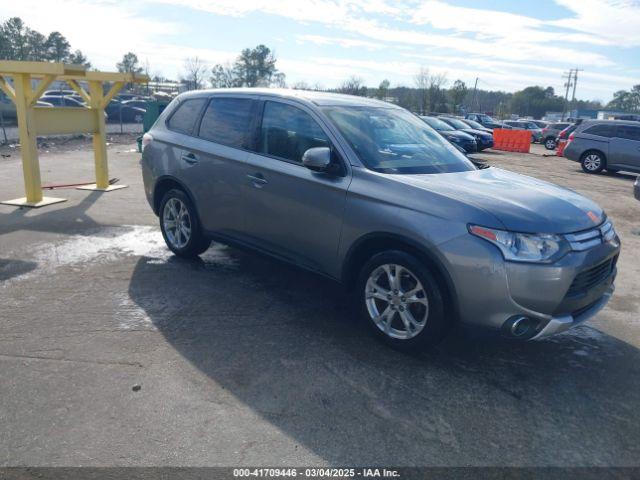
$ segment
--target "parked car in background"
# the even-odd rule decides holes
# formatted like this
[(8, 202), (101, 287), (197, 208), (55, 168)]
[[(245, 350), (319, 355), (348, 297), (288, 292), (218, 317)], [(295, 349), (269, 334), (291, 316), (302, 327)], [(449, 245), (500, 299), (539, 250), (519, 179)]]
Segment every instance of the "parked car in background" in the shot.
[(574, 191), (494, 167), (479, 169), (424, 121), (398, 106), (368, 98), (319, 92), (264, 89), (228, 89), (185, 93), (176, 98), (144, 136), (141, 166), (145, 193), (169, 250), (190, 259), (206, 251), (212, 239), (257, 250), (339, 281), (352, 291), (354, 303), (370, 330), (396, 348), (418, 348), (438, 343), (455, 323), (470, 323), (495, 329), (520, 340), (540, 339), (576, 326), (597, 314), (606, 304), (613, 293), (620, 243), (611, 221), (597, 204)]
[(531, 132), (531, 140), (533, 143), (537, 143), (541, 142), (542, 136), (542, 130), (534, 123), (530, 121), (512, 121), (508, 120), (503, 122), (514, 129), (521, 130), (527, 130)]
[(585, 121), (570, 134), (563, 153), (567, 159), (580, 162), (583, 170), (587, 173), (598, 173), (604, 170), (615, 172), (622, 170), (640, 173), (640, 123), (633, 121), (603, 120), (596, 120), (592, 121)]
[(492, 134), (494, 130), (485, 127), (476, 121), (464, 118), (459, 119), (468, 125), (472, 128), (476, 130), (483, 131)]
[(494, 142), (493, 138), (493, 134), (482, 130), (477, 130), (470, 127), (460, 119), (454, 117), (442, 116), (437, 117), (458, 131), (466, 133), (472, 136), (476, 140), (478, 151), (493, 147)]
[(640, 200), (640, 176), (638, 176), (634, 184), (634, 195), (637, 200)]
[(42, 96), (72, 96), (77, 94), (78, 93), (74, 90), (70, 89), (60, 89), (56, 90), (48, 90), (44, 92)]
[(542, 120), (529, 119), (523, 118), (521, 118), (517, 120), (519, 121), (530, 122), (535, 124), (538, 128), (543, 129), (547, 127), (551, 122), (544, 121)]
[(440, 119), (440, 118), (432, 116), (420, 116), (419, 118), (429, 125), (431, 127), (437, 131), (440, 135), (453, 144), (461, 148), (466, 153), (474, 153), (478, 151), (477, 143), (473, 136), (463, 132), (458, 131), (450, 125)]
[(87, 108), (86, 104), (68, 96), (59, 96), (53, 95), (51, 96), (44, 96), (40, 97), (40, 101), (48, 103), (56, 107), (74, 107)]
[(492, 130), (496, 128), (504, 128), (509, 129), (512, 127), (507, 126), (502, 122), (497, 121), (488, 115), (480, 113), (470, 113), (466, 114), (464, 118), (475, 121), (479, 123), (485, 127)]
[(570, 126), (572, 124), (568, 122), (559, 122), (555, 123), (551, 123), (542, 129), (542, 142), (547, 150), (555, 150), (557, 146), (557, 139), (561, 131)]
[(136, 107), (136, 100), (119, 102), (118, 100), (113, 100), (106, 106), (105, 110), (109, 122), (138, 123), (142, 123), (146, 110), (142, 108)]

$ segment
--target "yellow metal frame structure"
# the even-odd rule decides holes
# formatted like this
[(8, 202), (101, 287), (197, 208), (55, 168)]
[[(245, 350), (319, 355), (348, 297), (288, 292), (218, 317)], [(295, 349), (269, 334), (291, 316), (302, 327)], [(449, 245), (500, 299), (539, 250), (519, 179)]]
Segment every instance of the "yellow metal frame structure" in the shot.
[[(9, 61), (0, 61), (0, 88), (15, 103), (21, 149), (25, 191), (26, 197), (0, 202), (4, 204), (19, 206), (38, 207), (65, 201), (65, 199), (44, 197), (42, 193), (40, 169), (37, 151), (37, 135), (80, 133), (89, 133), (93, 135), (94, 160), (96, 183), (80, 188), (92, 190), (109, 191), (126, 187), (126, 185), (109, 185), (109, 179), (106, 142), (105, 108), (126, 83), (141, 83), (148, 82), (148, 76), (122, 73), (87, 71), (84, 66), (60, 63)], [(37, 107), (36, 103), (47, 88), (56, 80), (64, 81), (83, 98), (89, 108), (47, 107)], [(87, 82), (89, 89), (88, 93), (80, 86), (79, 81)], [(33, 79), (40, 80), (35, 89), (32, 85)], [(105, 94), (104, 83), (112, 84)], [(7, 80), (8, 76), (13, 79), (13, 88)]]

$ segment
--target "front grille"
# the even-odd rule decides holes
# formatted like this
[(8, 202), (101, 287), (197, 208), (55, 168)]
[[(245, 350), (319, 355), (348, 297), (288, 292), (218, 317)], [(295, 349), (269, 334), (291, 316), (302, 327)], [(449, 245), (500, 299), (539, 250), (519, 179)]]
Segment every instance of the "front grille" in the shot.
[(575, 277), (567, 293), (567, 296), (574, 296), (585, 292), (602, 282), (610, 275), (615, 265), (615, 258), (611, 258), (606, 261), (580, 273)]
[(578, 233), (564, 235), (569, 243), (573, 251), (584, 251), (611, 240), (615, 237), (615, 233), (613, 226), (609, 220), (606, 220), (603, 224), (596, 228)]

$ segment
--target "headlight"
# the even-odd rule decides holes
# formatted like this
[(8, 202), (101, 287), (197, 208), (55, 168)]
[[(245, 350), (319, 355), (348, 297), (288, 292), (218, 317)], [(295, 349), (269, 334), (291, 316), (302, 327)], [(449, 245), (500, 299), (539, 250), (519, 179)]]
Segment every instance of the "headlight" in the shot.
[(497, 246), (507, 261), (548, 263), (556, 260), (565, 254), (568, 250), (568, 244), (561, 236), (550, 234), (534, 234), (518, 233), (484, 227), (473, 225), (469, 225), (469, 232), (474, 235), (484, 239)]

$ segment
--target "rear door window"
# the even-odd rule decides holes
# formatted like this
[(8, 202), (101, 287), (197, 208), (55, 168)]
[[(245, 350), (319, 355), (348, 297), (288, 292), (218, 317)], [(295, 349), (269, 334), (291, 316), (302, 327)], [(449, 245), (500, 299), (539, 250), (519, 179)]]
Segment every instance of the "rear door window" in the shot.
[(203, 98), (196, 99), (183, 100), (170, 117), (167, 123), (168, 128), (172, 130), (187, 134), (192, 134), (194, 129), (195, 124), (207, 100)]
[(252, 111), (254, 104), (254, 100), (247, 98), (236, 98), (214, 97), (211, 100), (203, 116), (199, 131), (199, 136), (203, 139), (229, 146), (236, 148), (246, 148), (247, 140), (252, 118)]
[(625, 125), (618, 125), (617, 130), (617, 136), (621, 138), (637, 141), (640, 141), (640, 127)]
[(297, 163), (302, 163), (302, 157), (306, 150), (316, 147), (330, 147), (330, 140), (315, 120), (306, 112), (294, 106), (282, 103), (267, 101), (265, 105), (261, 129), (259, 152)]

